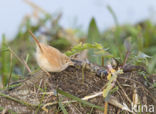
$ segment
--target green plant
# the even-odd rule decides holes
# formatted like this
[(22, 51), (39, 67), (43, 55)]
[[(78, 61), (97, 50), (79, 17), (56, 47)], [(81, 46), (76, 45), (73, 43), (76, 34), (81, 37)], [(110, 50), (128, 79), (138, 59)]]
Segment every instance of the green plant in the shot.
[(3, 35), (2, 38), (2, 42), (1, 47), (2, 45), (1, 50), (2, 50), (0, 56), (1, 54), (0, 59), (1, 66), (0, 67), (1, 67), (0, 70), (1, 74), (0, 74), (3, 87), (5, 87), (7, 83), (9, 72), (9, 64), (10, 66), (9, 62), (10, 63), (9, 59), (9, 55), (10, 55), (9, 51), (7, 50), (6, 41), (5, 35)]

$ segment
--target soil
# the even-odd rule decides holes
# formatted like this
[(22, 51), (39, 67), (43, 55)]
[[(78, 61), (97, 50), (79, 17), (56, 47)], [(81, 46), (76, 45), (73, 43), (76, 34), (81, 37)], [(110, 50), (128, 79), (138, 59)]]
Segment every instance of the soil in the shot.
[[(81, 68), (76, 67), (72, 66), (61, 72), (57, 73), (51, 73), (49, 77), (43, 71), (39, 71), (33, 74), (30, 74), (27, 78), (16, 83), (20, 83), (22, 85), (1, 92), (0, 99), (0, 107), (3, 107), (3, 112), (5, 108), (8, 113), (14, 112), (24, 114), (32, 114), (30, 113), (44, 114), (48, 113), (51, 114), (55, 113), (59, 114), (63, 114), (57, 103), (59, 97), (62, 100), (60, 101), (73, 100), (61, 95), (58, 96), (55, 92), (58, 89), (63, 90), (63, 91), (80, 98), (96, 93), (103, 90), (103, 88), (107, 82), (107, 78), (105, 77), (101, 78), (95, 75), (97, 74), (90, 71), (91, 70), (84, 69), (84, 75)], [(125, 103), (129, 107), (131, 107), (130, 101), (134, 102), (133, 101), (133, 95), (135, 91), (139, 97), (140, 104), (152, 105), (156, 106), (156, 95), (155, 97), (156, 90), (152, 86), (155, 76), (146, 76), (149, 78), (144, 77), (145, 74), (148, 75), (148, 74), (142, 71), (138, 71), (133, 69), (134, 70), (125, 70), (125, 72), (117, 77), (116, 87), (118, 87), (118, 90), (110, 94), (121, 104)], [(88, 106), (78, 102), (68, 103), (64, 105), (66, 109), (69, 114), (85, 114), (89, 113), (94, 114), (103, 114), (104, 112), (98, 109), (94, 108)], [(95, 104), (104, 108), (105, 100), (102, 95), (91, 99), (87, 101), (91, 103)], [(111, 114), (122, 113), (126, 114), (130, 112), (124, 111), (117, 107), (111, 104), (108, 104), (108, 113)], [(52, 105), (47, 106), (48, 112), (42, 109), (43, 105), (48, 103), (55, 103)], [(43, 95), (44, 92), (54, 92), (54, 94)], [(109, 101), (111, 97), (106, 99)], [(7, 97), (11, 95), (11, 98)], [(126, 98), (125, 93), (127, 96)]]

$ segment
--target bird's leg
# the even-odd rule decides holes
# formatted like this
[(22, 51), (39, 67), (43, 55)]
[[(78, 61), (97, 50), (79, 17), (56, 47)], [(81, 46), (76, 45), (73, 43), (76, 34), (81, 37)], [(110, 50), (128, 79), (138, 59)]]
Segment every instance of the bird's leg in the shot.
[(40, 69), (45, 72), (49, 77), (51, 76), (49, 72), (48, 72), (42, 68)]

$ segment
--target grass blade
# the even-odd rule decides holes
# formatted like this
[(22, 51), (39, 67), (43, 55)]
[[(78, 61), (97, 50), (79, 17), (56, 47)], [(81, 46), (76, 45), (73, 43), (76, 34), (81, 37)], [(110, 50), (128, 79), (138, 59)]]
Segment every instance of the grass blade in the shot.
[(8, 89), (9, 87), (10, 82), (12, 75), (13, 67), (12, 54), (11, 52), (10, 54), (10, 72), (8, 80)]
[(64, 114), (68, 114), (68, 113), (65, 108), (61, 101), (60, 97), (59, 99), (59, 103), (58, 101), (59, 106), (63, 112)]
[[(2, 65), (1, 68), (1, 74), (2, 78), (1, 76), (2, 82), (3, 87), (5, 87), (5, 86), (7, 83), (8, 76), (7, 73), (9, 72), (8, 69), (9, 61), (8, 57), (8, 53), (5, 51), (1, 51), (1, 60), (0, 60)], [(1, 49), (4, 50), (6, 50), (7, 46), (6, 48), (6, 39), (4, 34), (2, 37), (2, 45)]]
[(104, 111), (104, 108), (100, 106), (90, 103), (79, 98), (70, 94), (63, 91), (59, 89), (57, 89), (57, 92), (60, 94), (72, 99), (78, 102), (88, 106), (91, 107), (96, 108), (100, 110)]

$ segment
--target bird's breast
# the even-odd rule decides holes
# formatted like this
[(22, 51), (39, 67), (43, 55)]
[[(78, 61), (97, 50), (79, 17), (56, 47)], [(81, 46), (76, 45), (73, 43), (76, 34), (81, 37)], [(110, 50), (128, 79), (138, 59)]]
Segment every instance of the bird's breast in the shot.
[(55, 64), (51, 64), (45, 56), (39, 52), (36, 52), (35, 56), (38, 64), (41, 68), (49, 72), (59, 72), (61, 68), (60, 69), (60, 65), (59, 67), (58, 64), (53, 63)]

